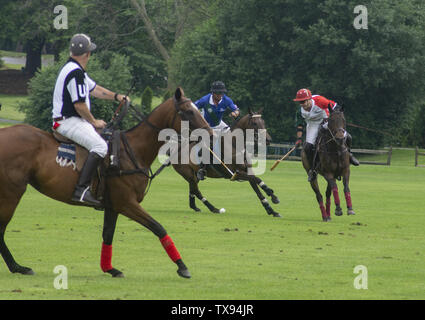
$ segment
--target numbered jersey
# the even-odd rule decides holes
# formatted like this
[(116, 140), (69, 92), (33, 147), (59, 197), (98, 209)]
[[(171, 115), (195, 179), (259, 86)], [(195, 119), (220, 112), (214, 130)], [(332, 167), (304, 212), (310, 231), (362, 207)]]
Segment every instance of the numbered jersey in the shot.
[(66, 64), (62, 68), (58, 76), (54, 90), (53, 101), (53, 118), (64, 117), (68, 118), (73, 116), (80, 117), (74, 106), (74, 103), (79, 102), (85, 102), (90, 111), (90, 92), (95, 88), (96, 84), (87, 74), (80, 64), (74, 59), (70, 58)]

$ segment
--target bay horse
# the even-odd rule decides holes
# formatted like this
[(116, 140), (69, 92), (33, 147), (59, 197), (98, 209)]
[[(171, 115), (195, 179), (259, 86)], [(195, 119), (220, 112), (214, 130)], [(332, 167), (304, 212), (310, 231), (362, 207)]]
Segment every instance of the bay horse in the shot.
[[(180, 133), (181, 127), (181, 120), (189, 121), (189, 129), (204, 128), (212, 135), (211, 129), (191, 100), (185, 97), (182, 88), (177, 88), (173, 97), (164, 102), (153, 110), (149, 116), (133, 128), (122, 133), (120, 144), (120, 160), (122, 168), (134, 174), (106, 176), (105, 181), (105, 199), (103, 237), (101, 256), (101, 269), (115, 277), (122, 277), (124, 273), (112, 267), (112, 243), (118, 214), (121, 214), (141, 224), (156, 235), (170, 258), (178, 266), (177, 275), (189, 279), (191, 276), (171, 238), (166, 231), (139, 203), (143, 200), (149, 179), (148, 174), (144, 174), (154, 161), (163, 142), (157, 140), (161, 129), (170, 128)], [(60, 167), (55, 160), (59, 144), (52, 134), (26, 124), (0, 129), (0, 205), (0, 252), (10, 272), (29, 275), (34, 274), (32, 269), (18, 264), (7, 247), (4, 239), (6, 228), (28, 184), (46, 196), (71, 205), (83, 205), (70, 200), (79, 174), (70, 167)], [(134, 170), (141, 167), (146, 170)]]
[[(348, 215), (354, 215), (355, 213), (352, 207), (351, 195), (349, 187), (350, 171), (349, 151), (345, 141), (345, 131), (346, 123), (342, 107), (338, 110), (330, 110), (330, 115), (328, 120), (327, 129), (321, 127), (316, 143), (316, 157), (318, 157), (318, 164), (316, 167), (317, 172), (324, 177), (327, 182), (326, 197), (326, 209), (323, 203), (323, 198), (318, 185), (317, 177), (310, 182), (312, 188), (315, 193), (321, 212), (323, 222), (331, 221), (330, 213), (331, 203), (331, 195), (333, 194), (336, 208), (334, 214), (341, 217), (342, 213), (336, 180), (343, 179), (344, 191), (346, 202)], [(308, 172), (310, 168), (307, 158), (303, 150), (302, 153), (302, 161), (304, 169)]]
[[(233, 159), (232, 164), (226, 164), (229, 169), (237, 173), (237, 179), (241, 181), (248, 181), (268, 214), (278, 218), (282, 216), (272, 208), (258, 187), (259, 185), (270, 198), (275, 205), (280, 202), (277, 196), (274, 195), (274, 191), (265, 184), (261, 179), (254, 175), (248, 175), (247, 172), (249, 164), (236, 164), (235, 157), (236, 150), (234, 144), (232, 147)], [(199, 199), (212, 213), (223, 213), (225, 208), (219, 209), (210, 203), (202, 194), (199, 189), (199, 180), (196, 173), (199, 169), (199, 165), (191, 163), (189, 164), (173, 164), (174, 169), (189, 183), (189, 204), (190, 208), (197, 212), (202, 211), (196, 206), (195, 197)], [(246, 136), (246, 129), (252, 129), (257, 130), (262, 129), (266, 129), (265, 122), (262, 116), (262, 109), (255, 113), (249, 109), (249, 113), (237, 120), (230, 128), (230, 132), (240, 128), (244, 133), (244, 141)], [(219, 163), (213, 168), (210, 166), (206, 167), (207, 172), (206, 176), (210, 178), (224, 178), (229, 179), (232, 177)], [(267, 132), (266, 139), (266, 143), (269, 144), (271, 140), (270, 136)], [(189, 147), (191, 151), (195, 143), (192, 143)], [(224, 145), (224, 135), (221, 140), (222, 145)], [(259, 139), (258, 135), (253, 138)], [(214, 168), (221, 169), (216, 171)]]

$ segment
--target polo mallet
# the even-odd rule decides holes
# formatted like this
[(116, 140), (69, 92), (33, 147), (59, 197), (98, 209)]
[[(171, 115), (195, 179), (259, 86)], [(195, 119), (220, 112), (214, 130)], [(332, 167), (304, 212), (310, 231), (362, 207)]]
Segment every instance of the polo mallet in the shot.
[(236, 177), (237, 173), (233, 173), (221, 160), (208, 146), (208, 149), (210, 152), (221, 164), (232, 176), (230, 180), (233, 181), (234, 181), (235, 177)]
[(287, 153), (280, 159), (276, 161), (275, 162), (271, 168), (270, 170), (273, 171), (278, 164), (282, 161), (286, 159), (297, 147), (299, 145), (294, 146), (288, 153)]
[[(125, 97), (120, 103), (115, 112), (114, 113), (114, 114), (111, 121), (113, 121), (115, 119), (123, 105), (127, 100)], [(130, 94), (133, 89), (135, 85), (135, 81), (134, 79), (130, 88), (125, 96), (126, 98)]]

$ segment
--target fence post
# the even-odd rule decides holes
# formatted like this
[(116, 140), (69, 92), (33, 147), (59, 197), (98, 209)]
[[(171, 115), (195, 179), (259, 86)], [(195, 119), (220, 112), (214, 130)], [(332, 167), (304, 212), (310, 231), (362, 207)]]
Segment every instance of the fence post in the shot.
[(390, 149), (388, 153), (387, 164), (389, 166), (390, 166), (392, 154), (392, 146), (390, 146)]
[(419, 166), (418, 165), (418, 153), (419, 151), (418, 146), (416, 146), (415, 151), (415, 167)]

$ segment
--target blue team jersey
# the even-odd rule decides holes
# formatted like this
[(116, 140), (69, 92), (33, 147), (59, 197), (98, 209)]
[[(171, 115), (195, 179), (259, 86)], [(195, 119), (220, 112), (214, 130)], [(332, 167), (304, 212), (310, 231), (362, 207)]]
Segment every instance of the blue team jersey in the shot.
[(222, 120), (224, 112), (229, 108), (232, 112), (238, 110), (238, 107), (234, 103), (228, 96), (224, 95), (221, 100), (217, 106), (214, 104), (212, 94), (210, 93), (203, 97), (198, 100), (194, 103), (204, 116), (205, 119), (211, 127), (215, 127), (220, 124)]

